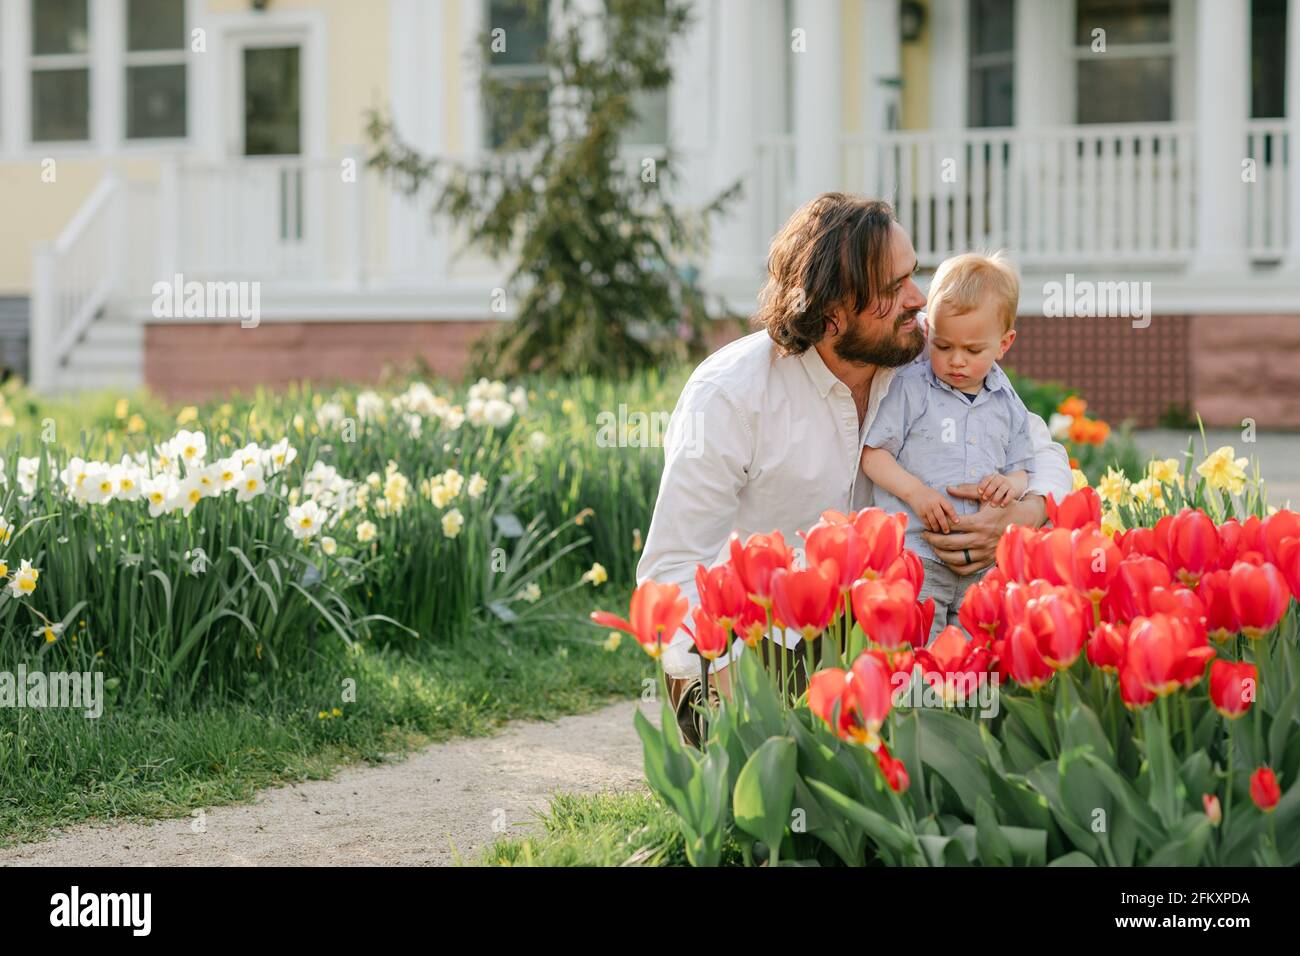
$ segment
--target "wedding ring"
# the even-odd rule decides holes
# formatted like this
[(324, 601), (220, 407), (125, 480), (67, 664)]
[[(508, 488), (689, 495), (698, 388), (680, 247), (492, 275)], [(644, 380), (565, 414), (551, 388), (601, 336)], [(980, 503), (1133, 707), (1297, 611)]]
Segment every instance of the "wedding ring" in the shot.
[(970, 564), (973, 563), (973, 560), (968, 549), (963, 549), (963, 553), (966, 560), (966, 564)]

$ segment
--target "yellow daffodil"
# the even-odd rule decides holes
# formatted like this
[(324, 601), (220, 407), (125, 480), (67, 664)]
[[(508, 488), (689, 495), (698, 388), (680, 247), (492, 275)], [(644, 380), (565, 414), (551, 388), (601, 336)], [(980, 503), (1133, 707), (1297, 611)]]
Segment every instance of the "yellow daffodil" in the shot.
[(589, 570), (582, 575), (581, 580), (594, 586), (598, 586), (608, 580), (608, 575), (606, 569), (600, 563), (595, 562)]
[(1124, 474), (1111, 467), (1097, 484), (1097, 491), (1103, 502), (1115, 506), (1124, 502), (1129, 492), (1130, 482)]
[(177, 416), (176, 423), (179, 426), (183, 426), (198, 419), (198, 412), (197, 407), (192, 405), (183, 407)]
[(1206, 480), (1208, 486), (1213, 489), (1227, 491), (1233, 494), (1239, 494), (1244, 490), (1248, 458), (1236, 458), (1233, 446), (1222, 446), (1206, 458), (1196, 469), (1197, 473)]
[(1089, 485), (1088, 479), (1085, 473), (1077, 469), (1071, 469), (1072, 483), (1072, 490), (1077, 491)]
[(605, 640), (602, 645), (606, 651), (615, 651), (620, 645), (621, 637), (618, 631), (611, 631)]

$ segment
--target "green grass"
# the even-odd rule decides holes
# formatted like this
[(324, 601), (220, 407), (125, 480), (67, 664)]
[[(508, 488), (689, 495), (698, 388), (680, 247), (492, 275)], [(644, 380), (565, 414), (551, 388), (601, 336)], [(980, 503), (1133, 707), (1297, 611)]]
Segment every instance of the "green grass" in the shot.
[[(356, 762), (378, 762), (435, 740), (492, 734), (507, 720), (548, 718), (595, 709), (611, 700), (637, 695), (650, 664), (637, 648), (625, 644), (613, 654), (588, 641), (594, 638), (577, 623), (571, 632), (504, 645), (493, 638), (429, 646), (418, 658), (388, 650), (331, 653), (292, 680), (241, 699), (166, 711), (141, 702), (121, 711), (110, 702), (99, 720), (88, 720), (77, 711), (0, 709), (0, 845), (40, 838), (53, 828), (91, 820), (174, 817), (196, 808), (249, 800), (257, 789), (285, 782), (324, 778), (341, 765)], [(356, 680), (355, 703), (341, 700), (342, 680)], [(342, 708), (343, 717), (320, 720), (319, 711)]]
[[(557, 795), (552, 800), (548, 812), (539, 816), (539, 832), (525, 836), (500, 839), (482, 851), (476, 863), (485, 866), (683, 866), (687, 864), (684, 846), (675, 817), (652, 793), (626, 793), (597, 795)], [(738, 865), (741, 861), (741, 849), (733, 842), (728, 842), (723, 849), (723, 865)]]

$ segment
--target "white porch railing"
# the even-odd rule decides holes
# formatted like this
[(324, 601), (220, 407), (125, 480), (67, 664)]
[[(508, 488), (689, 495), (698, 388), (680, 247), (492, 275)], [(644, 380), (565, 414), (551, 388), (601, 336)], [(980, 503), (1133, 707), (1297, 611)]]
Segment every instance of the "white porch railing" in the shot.
[(845, 142), (845, 173), (850, 189), (889, 198), (911, 235), (922, 265), (933, 265), (957, 251), (1008, 247), (1022, 264), (1064, 263), (1073, 264), (1184, 262), (1193, 248), (1193, 127), (1183, 124), (1126, 124), (1021, 130), (1017, 129), (899, 132), (873, 140), (858, 138)]
[(1295, 162), (1296, 144), (1289, 143), (1286, 120), (1251, 120), (1247, 128), (1247, 146), (1245, 156), (1253, 160), (1255, 181), (1248, 192), (1247, 217), (1247, 243), (1250, 256), (1258, 260), (1279, 260), (1285, 255), (1290, 238), (1289, 229), (1300, 228), (1300, 224), (1288, 224), (1290, 163)]
[(124, 188), (118, 175), (111, 172), (104, 177), (60, 236), (52, 243), (41, 244), (36, 253), (29, 344), (29, 367), (32, 388), (43, 391), (53, 386), (58, 369), (99, 312), (106, 307), (122, 274), (126, 251), (123, 244)]

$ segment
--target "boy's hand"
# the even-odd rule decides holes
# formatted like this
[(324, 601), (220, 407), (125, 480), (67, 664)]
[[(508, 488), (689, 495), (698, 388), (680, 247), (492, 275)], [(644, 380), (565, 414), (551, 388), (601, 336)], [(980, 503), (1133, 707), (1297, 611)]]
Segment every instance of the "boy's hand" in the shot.
[(982, 501), (1001, 507), (1005, 507), (1022, 496), (1027, 486), (1027, 481), (1017, 480), (1017, 475), (1004, 475), (995, 473), (987, 476), (978, 483), (977, 490)]
[(955, 507), (945, 495), (935, 489), (924, 487), (909, 496), (906, 502), (913, 511), (924, 523), (927, 529), (933, 532), (949, 533), (951, 523), (958, 517)]

